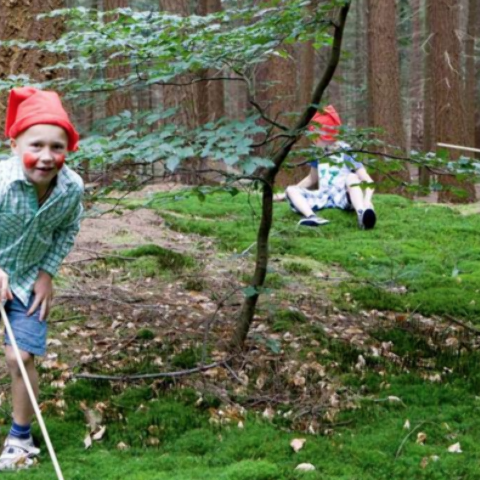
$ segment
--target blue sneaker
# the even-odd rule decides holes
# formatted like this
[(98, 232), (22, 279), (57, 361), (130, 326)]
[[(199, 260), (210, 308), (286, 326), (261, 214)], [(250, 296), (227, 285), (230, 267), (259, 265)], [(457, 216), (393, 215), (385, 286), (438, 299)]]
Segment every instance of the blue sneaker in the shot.
[(315, 227), (327, 224), (330, 222), (328, 220), (321, 217), (319, 217), (315, 215), (311, 215), (311, 216), (301, 219), (298, 223), (299, 226), (304, 226)]

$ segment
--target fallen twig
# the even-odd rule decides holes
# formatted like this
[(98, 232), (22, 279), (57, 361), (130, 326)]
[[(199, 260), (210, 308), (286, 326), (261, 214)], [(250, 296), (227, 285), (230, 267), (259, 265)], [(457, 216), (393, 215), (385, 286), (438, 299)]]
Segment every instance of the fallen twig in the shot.
[(227, 359), (207, 365), (174, 372), (162, 372), (147, 374), (125, 375), (121, 376), (99, 375), (86, 373), (74, 374), (73, 377), (78, 378), (94, 380), (121, 381), (125, 382), (145, 379), (166, 378), (173, 378), (185, 376), (206, 371), (220, 366), (227, 369), (226, 365)]
[(448, 314), (445, 314), (444, 317), (449, 321), (456, 324), (477, 335), (480, 335), (480, 329), (478, 329), (455, 318)]

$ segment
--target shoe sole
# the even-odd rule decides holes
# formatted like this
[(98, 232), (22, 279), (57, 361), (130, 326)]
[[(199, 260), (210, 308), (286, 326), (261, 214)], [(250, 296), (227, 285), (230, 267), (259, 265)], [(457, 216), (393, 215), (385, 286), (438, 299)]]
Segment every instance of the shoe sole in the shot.
[(363, 213), (362, 220), (363, 228), (366, 230), (373, 229), (376, 223), (376, 215), (373, 209), (368, 209)]
[(316, 227), (327, 224), (330, 222), (328, 221), (321, 221), (321, 222), (310, 220), (305, 220), (300, 222), (299, 221), (298, 225), (303, 226)]

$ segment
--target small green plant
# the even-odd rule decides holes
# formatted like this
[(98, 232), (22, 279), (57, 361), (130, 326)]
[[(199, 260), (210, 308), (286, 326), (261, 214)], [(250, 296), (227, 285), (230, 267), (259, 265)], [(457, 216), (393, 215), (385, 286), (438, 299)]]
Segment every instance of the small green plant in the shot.
[(283, 264), (283, 266), (288, 273), (306, 275), (310, 275), (313, 271), (311, 267), (303, 263), (296, 261), (288, 261)]
[(296, 326), (306, 323), (307, 319), (305, 315), (301, 311), (297, 310), (279, 310), (274, 313), (273, 320), (272, 330), (276, 332), (285, 332), (290, 330)]
[(155, 334), (152, 330), (145, 328), (141, 329), (137, 332), (137, 339), (142, 340), (152, 340), (155, 338)]
[(207, 288), (207, 284), (206, 280), (202, 277), (198, 276), (192, 276), (188, 278), (187, 278), (184, 284), (186, 290), (194, 291), (199, 292), (203, 291)]

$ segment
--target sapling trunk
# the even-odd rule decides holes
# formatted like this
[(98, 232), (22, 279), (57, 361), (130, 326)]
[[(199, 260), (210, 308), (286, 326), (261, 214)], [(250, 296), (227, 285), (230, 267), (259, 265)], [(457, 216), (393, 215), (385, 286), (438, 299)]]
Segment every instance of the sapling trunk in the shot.
[(259, 296), (264, 285), (268, 267), (269, 249), (269, 237), (273, 219), (273, 188), (276, 176), (292, 148), (302, 136), (303, 132), (315, 114), (327, 87), (332, 79), (340, 59), (341, 45), (347, 17), (350, 6), (350, 1), (340, 8), (338, 21), (334, 25), (335, 29), (330, 57), (325, 72), (315, 88), (311, 101), (290, 133), (291, 137), (286, 140), (272, 160), (275, 165), (267, 169), (263, 177), (262, 212), (259, 229), (257, 235), (257, 253), (254, 273), (251, 285), (255, 291), (245, 297), (237, 324), (231, 340), (231, 348), (240, 350), (243, 346), (253, 320)]

